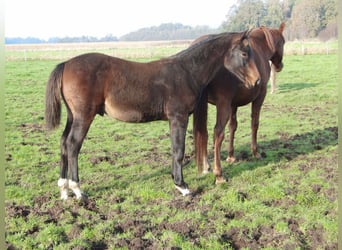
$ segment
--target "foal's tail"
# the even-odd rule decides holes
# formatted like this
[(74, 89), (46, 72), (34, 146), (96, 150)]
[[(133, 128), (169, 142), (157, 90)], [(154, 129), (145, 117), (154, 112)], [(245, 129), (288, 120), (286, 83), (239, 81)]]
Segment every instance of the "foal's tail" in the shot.
[(57, 65), (55, 69), (51, 72), (50, 77), (48, 81), (46, 89), (45, 104), (45, 113), (46, 129), (51, 130), (55, 128), (60, 124), (61, 116), (61, 94), (60, 92), (62, 79), (64, 68), (64, 63), (60, 63), (62, 64)]
[(196, 164), (198, 168), (198, 172), (201, 173), (203, 172), (204, 162), (203, 160), (207, 153), (207, 146), (208, 138), (207, 123), (208, 101), (208, 91), (206, 87), (202, 92), (202, 93), (194, 111), (193, 116), (193, 127), (194, 139)]

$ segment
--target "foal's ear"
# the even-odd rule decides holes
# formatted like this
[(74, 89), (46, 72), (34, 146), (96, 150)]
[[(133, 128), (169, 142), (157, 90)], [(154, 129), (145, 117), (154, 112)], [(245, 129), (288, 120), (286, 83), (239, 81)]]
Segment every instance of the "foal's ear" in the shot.
[(240, 40), (240, 44), (244, 47), (245, 47), (249, 46), (249, 42), (248, 38), (251, 31), (252, 30), (246, 30), (242, 35)]
[(244, 41), (243, 40), (248, 38), (249, 35), (251, 30), (245, 30), (242, 34), (240, 41)]

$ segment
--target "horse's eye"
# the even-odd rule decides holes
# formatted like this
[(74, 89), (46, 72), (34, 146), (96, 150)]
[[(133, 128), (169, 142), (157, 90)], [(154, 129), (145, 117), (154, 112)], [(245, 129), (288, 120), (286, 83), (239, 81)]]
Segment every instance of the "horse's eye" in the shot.
[(245, 58), (249, 55), (245, 52), (242, 52), (241, 55), (241, 56)]

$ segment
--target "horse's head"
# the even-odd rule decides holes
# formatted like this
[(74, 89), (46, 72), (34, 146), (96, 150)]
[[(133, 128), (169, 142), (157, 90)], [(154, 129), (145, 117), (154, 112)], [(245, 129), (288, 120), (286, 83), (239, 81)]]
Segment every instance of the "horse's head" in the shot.
[(272, 55), (270, 59), (276, 71), (279, 72), (282, 70), (283, 66), (283, 61), (282, 63), (285, 40), (283, 36), (283, 32), (285, 27), (285, 23), (283, 21), (278, 29), (268, 29), (264, 27), (260, 27), (264, 31), (267, 42), (268, 45), (272, 52)]
[(235, 75), (240, 81), (244, 83), (247, 88), (251, 88), (260, 83), (260, 75), (255, 63), (254, 58), (253, 52), (250, 46), (248, 38), (249, 31), (240, 34), (239, 39), (234, 40), (232, 45), (228, 52), (227, 52), (225, 56), (224, 63), (225, 68)]

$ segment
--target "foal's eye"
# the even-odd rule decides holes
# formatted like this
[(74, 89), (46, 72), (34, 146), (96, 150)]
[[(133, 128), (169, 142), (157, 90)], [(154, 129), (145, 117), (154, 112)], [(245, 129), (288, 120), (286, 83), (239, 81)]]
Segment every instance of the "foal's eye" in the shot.
[(249, 55), (245, 52), (242, 52), (241, 55), (241, 56), (245, 58)]

